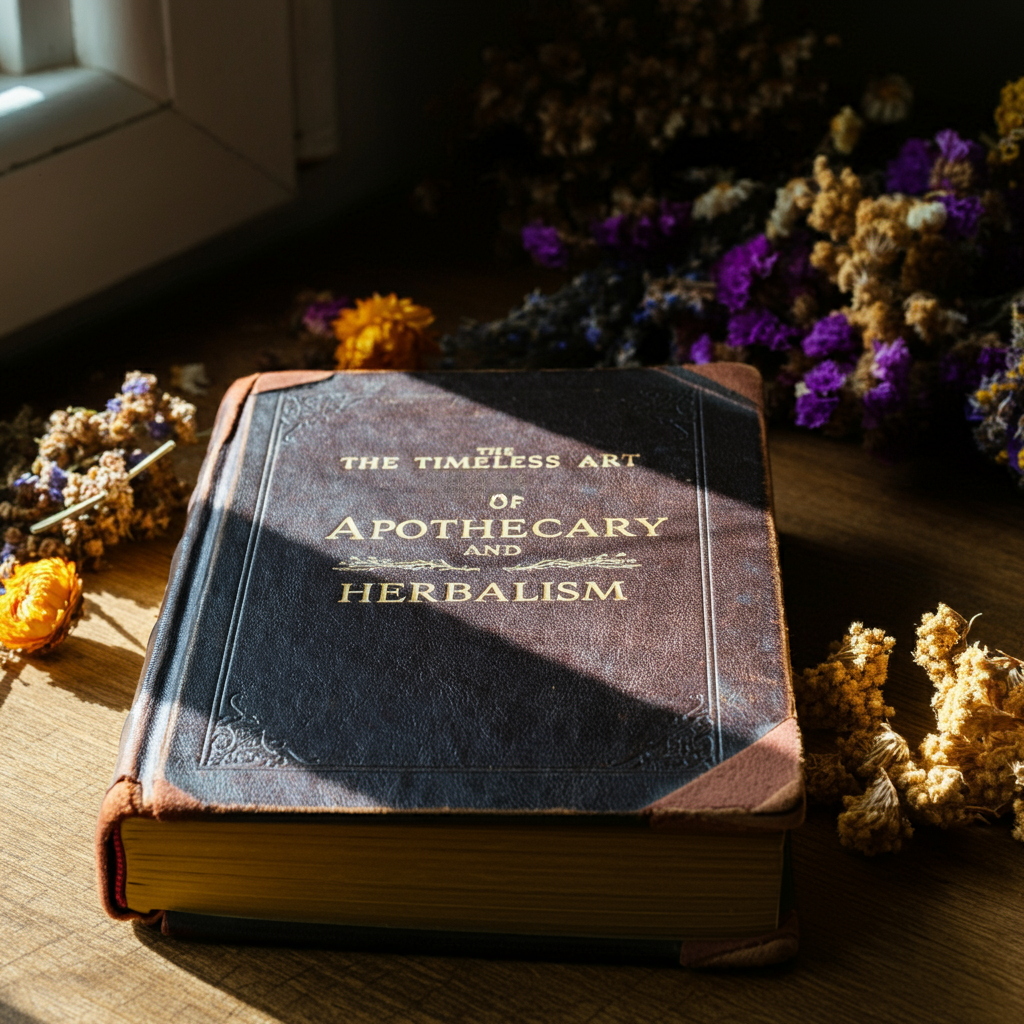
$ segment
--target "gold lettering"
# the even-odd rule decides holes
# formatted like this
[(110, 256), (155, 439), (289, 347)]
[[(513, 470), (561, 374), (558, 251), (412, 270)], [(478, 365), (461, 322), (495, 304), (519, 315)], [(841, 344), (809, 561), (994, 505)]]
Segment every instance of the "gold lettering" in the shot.
[(558, 601), (573, 601), (578, 600), (580, 596), (576, 588), (577, 584), (574, 582), (563, 582), (558, 584)]
[(354, 540), (363, 540), (364, 538), (358, 529), (352, 517), (348, 515), (325, 539), (331, 540), (337, 539), (344, 534), (349, 536)]
[(602, 468), (615, 467), (619, 466), (618, 458), (613, 454), (602, 454)]
[(482, 538), (493, 539), (491, 528), (493, 521), (492, 519), (484, 519), (479, 522), (483, 525), (472, 525), (477, 521), (473, 520), (463, 520), (463, 526), (461, 536), (462, 539), (470, 539), (472, 530), (480, 531)]
[(489, 456), (476, 456), (474, 458), (473, 469), (480, 469), (489, 468)]
[(538, 455), (530, 455), (528, 458), (528, 468), (541, 468), (543, 461), (542, 457)]
[(566, 533), (566, 537), (570, 537), (577, 533), (584, 533), (589, 536), (594, 537), (598, 536), (598, 533), (592, 529), (587, 520), (582, 518)]
[(646, 518), (636, 518), (635, 521), (643, 525), (647, 530), (647, 537), (655, 537), (659, 535), (656, 532), (657, 527), (661, 524), (667, 521), (667, 517), (660, 517), (653, 524)]
[[(349, 598), (354, 588), (359, 585), (350, 583), (343, 584), (342, 595), (337, 603), (350, 603)], [(372, 584), (367, 583), (361, 586), (361, 594), (360, 603), (370, 603), (371, 598)]]
[(396, 525), (394, 521), (388, 520), (373, 520), (374, 528), (370, 540), (381, 539), (381, 534), (387, 532), (393, 531)]
[(389, 457), (383, 457), (382, 468), (386, 470), (396, 469), (399, 461), (399, 457)]
[(447, 531), (448, 525), (457, 525), (458, 521), (454, 519), (450, 520), (440, 519), (442, 520), (430, 520), (431, 525), (438, 525), (439, 527), (437, 535), (437, 539), (449, 539)]
[(352, 465), (358, 457), (352, 456), (354, 457), (343, 457), (338, 460), (344, 464), (344, 470), (352, 470)]
[[(425, 534), (428, 528), (426, 523), (418, 520), (410, 519), (398, 524), (395, 531), (398, 536), (404, 539), (417, 539)], [(411, 525), (415, 527), (419, 527), (419, 532), (412, 535), (403, 532), (404, 528)]]
[(499, 601), (507, 603), (507, 599), (500, 589), (497, 583), (490, 583), (475, 600), (481, 602), (490, 597)]
[(599, 599), (603, 601), (613, 594), (616, 601), (623, 601), (627, 600), (621, 588), (623, 581), (615, 581), (608, 587), (607, 592), (603, 593), (598, 585), (594, 582), (588, 581), (586, 590), (582, 600), (587, 601), (592, 600), (591, 596), (591, 592), (595, 593)]
[(527, 602), (526, 603), (538, 601), (539, 597), (536, 595), (530, 598), (524, 597), (524, 589), (527, 583), (521, 582), (514, 582), (514, 594), (513, 601), (516, 602)]
[(521, 468), (525, 468), (525, 461), (526, 457), (521, 455), (512, 455), (510, 458), (510, 468), (518, 469)]
[(537, 521), (533, 524), (532, 531), (536, 536), (550, 538), (561, 536), (561, 531), (554, 533), (544, 533), (538, 528), (545, 523), (551, 523), (561, 526), (561, 521), (557, 519), (542, 519)]
[(367, 469), (377, 469), (379, 460), (378, 457), (361, 457), (359, 464), (358, 469), (362, 470)]
[(582, 459), (578, 465), (578, 468), (588, 467), (589, 468), (599, 468), (597, 463), (592, 456), (588, 455)]
[(377, 603), (404, 603), (407, 598), (397, 596), (406, 585), (403, 583), (380, 583), (379, 588), (380, 592)]
[(560, 455), (547, 455), (545, 461), (545, 468), (558, 468), (560, 464)]
[(605, 536), (611, 537), (617, 534), (629, 537), (637, 536), (628, 531), (629, 520), (624, 518), (605, 518), (606, 528)]
[(521, 524), (525, 525), (526, 519), (502, 519), (500, 537), (503, 538), (517, 538), (525, 536), (525, 532), (520, 526), (516, 526), (517, 532), (513, 532), (513, 528), (514, 524)]
[(500, 546), (485, 545), (483, 554), (486, 556), (500, 556)]
[(552, 601), (551, 593), (551, 589), (553, 585), (553, 582), (543, 582), (542, 585), (541, 600), (547, 602)]
[(508, 465), (501, 462), (501, 456), (500, 452), (497, 454), (495, 454), (493, 464), (491, 468), (498, 469), (505, 469), (510, 467)]
[(456, 459), (452, 456), (448, 456), (444, 465), (444, 469), (469, 469), (469, 457), (465, 456), (460, 459)]
[(479, 551), (475, 545), (471, 545), (464, 553), (463, 551), (463, 556), (472, 555), (480, 556), (484, 552)]
[(469, 585), (464, 583), (453, 583), (449, 582), (446, 585), (444, 601), (448, 602), (455, 601), (467, 601), (472, 598), (472, 594)]
[(420, 470), (424, 470), (427, 468), (427, 464), (432, 461), (432, 457), (413, 457), (413, 461), (417, 463)]
[(505, 545), (504, 548), (504, 556), (510, 556), (517, 555), (521, 554), (522, 549), (518, 546), (512, 545)]
[(639, 453), (634, 453), (630, 454), (622, 454), (622, 459), (626, 460), (626, 467), (633, 467), (633, 459), (641, 457)]
[(435, 589), (433, 584), (428, 583), (412, 582), (411, 585), (412, 590), (409, 599), (409, 603), (418, 603), (421, 597), (425, 600), (432, 603), (436, 603), (437, 599), (431, 596)]

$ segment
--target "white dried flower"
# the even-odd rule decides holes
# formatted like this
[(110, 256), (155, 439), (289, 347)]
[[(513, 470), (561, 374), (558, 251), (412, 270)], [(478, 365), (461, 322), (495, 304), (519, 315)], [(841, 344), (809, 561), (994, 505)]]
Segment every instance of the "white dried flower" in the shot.
[(891, 74), (870, 81), (862, 99), (862, 109), (868, 120), (882, 124), (893, 124), (906, 119), (910, 113), (913, 101), (913, 91), (908, 81), (900, 74)]
[(800, 219), (813, 204), (814, 194), (805, 178), (794, 178), (782, 188), (777, 189), (775, 205), (766, 223), (766, 233), (769, 239), (774, 240), (789, 236), (792, 230)]
[(937, 231), (941, 230), (945, 224), (947, 216), (946, 207), (939, 201), (915, 201), (907, 214), (907, 226), (913, 230), (918, 231), (932, 230)]
[(693, 219), (710, 221), (737, 208), (753, 194), (756, 185), (751, 179), (742, 179), (734, 183), (721, 182), (699, 196), (693, 203), (692, 212)]

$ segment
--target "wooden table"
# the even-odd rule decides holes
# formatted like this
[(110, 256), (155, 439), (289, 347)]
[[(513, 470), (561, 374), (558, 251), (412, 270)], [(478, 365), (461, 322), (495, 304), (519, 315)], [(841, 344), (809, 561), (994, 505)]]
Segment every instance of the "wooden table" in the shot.
[[(92, 843), (97, 810), (113, 766), (122, 722), (129, 707), (173, 551), (174, 538), (114, 548), (108, 571), (88, 576), (84, 620), (63, 648), (45, 660), (11, 663), (0, 675), (0, 1023), (155, 1022), (498, 1021), (780, 1021), (1005, 1022), (1024, 1019), (1024, 847), (1011, 840), (1008, 826), (977, 826), (954, 834), (922, 829), (899, 855), (865, 859), (839, 848), (832, 812), (813, 811), (794, 839), (795, 873), (803, 933), (801, 953), (790, 965), (748, 973), (705, 973), (635, 966), (498, 961), (180, 944), (104, 917), (96, 895)], [(1024, 653), (1024, 497), (986, 473), (930, 474), (921, 467), (886, 467), (852, 446), (782, 429), (772, 434), (771, 448), (786, 597), (796, 666), (817, 661), (853, 618), (884, 627), (899, 641), (886, 694), (899, 711), (895, 723), (916, 743), (931, 724), (928, 681), (909, 659), (919, 614), (944, 600), (967, 615), (984, 612), (971, 637), (1011, 652)], [(249, 370), (238, 334), (234, 347), (204, 350), (218, 384)], [(420, 300), (440, 304), (427, 283), (413, 294)], [(202, 402), (208, 418), (217, 394)]]

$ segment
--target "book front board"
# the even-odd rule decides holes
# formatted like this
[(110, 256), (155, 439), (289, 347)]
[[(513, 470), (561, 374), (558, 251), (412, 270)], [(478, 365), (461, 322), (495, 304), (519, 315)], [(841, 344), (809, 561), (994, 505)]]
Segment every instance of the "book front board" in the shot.
[(251, 809), (637, 813), (744, 750), (793, 714), (760, 413), (750, 400), (685, 370), (639, 370), (437, 374), (352, 373), (248, 396), (229, 441), (211, 454), (214, 485), (191, 512), (176, 573), (178, 593), (157, 624), (142, 687), (158, 696), (140, 776), (144, 786), (161, 777), (204, 807)]

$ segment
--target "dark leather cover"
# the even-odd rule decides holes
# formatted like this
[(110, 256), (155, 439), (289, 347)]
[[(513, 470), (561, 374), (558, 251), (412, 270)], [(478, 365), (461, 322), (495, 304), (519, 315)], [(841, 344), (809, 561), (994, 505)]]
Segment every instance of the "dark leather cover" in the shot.
[(166, 818), (224, 813), (530, 813), (646, 816), (655, 828), (786, 829), (802, 820), (803, 792), (769, 488), (759, 377), (739, 365), (692, 368), (427, 374), (376, 372), (266, 374), (235, 382), (222, 403), (131, 712), (97, 834), (102, 892), (111, 914), (138, 917), (118, 899), (117, 823), (131, 813)]

